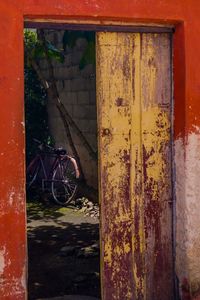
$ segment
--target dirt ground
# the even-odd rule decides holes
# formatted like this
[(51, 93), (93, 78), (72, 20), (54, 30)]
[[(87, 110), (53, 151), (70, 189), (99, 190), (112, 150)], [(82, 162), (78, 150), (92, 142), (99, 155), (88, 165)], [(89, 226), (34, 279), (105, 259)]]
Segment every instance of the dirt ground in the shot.
[(27, 203), (27, 221), (28, 243), (28, 276), (29, 300), (75, 294), (92, 296), (100, 298), (99, 251), (99, 224), (98, 220), (90, 217), (85, 217), (83, 212), (77, 211), (72, 207), (66, 208), (57, 207), (49, 204), (47, 205), (36, 201)]

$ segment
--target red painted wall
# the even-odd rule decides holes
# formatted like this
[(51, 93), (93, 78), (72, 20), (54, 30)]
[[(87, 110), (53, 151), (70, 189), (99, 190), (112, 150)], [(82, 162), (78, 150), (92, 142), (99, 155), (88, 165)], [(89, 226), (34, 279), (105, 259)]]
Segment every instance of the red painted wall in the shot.
[(186, 136), (190, 132), (195, 131), (196, 126), (200, 126), (200, 45), (199, 41), (200, 33), (200, 2), (196, 0), (119, 0), (52, 0), (1, 0), (0, 5), (0, 97), (1, 101), (0, 112), (0, 299), (25, 299), (25, 290), (26, 242), (25, 219), (24, 180), (24, 137), (23, 112), (23, 18), (53, 18), (57, 19), (76, 18), (141, 22), (168, 23), (176, 25), (176, 30), (174, 42), (174, 71), (175, 93), (175, 136)]

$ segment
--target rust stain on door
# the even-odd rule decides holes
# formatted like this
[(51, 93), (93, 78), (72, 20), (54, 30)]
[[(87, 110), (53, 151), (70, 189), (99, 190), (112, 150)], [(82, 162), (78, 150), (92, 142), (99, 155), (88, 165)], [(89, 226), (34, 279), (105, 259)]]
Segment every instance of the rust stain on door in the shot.
[(97, 65), (102, 66), (97, 71), (98, 101), (99, 127), (99, 137), (101, 153), (100, 159), (102, 202), (101, 201), (102, 215), (101, 225), (102, 239), (102, 268), (103, 280), (102, 285), (103, 295), (103, 299), (132, 299), (134, 290), (133, 272), (131, 267), (132, 263), (132, 217), (130, 199), (130, 155), (131, 147), (130, 143), (131, 121), (131, 106), (130, 99), (133, 99), (132, 76), (130, 71), (132, 68), (132, 57), (135, 38), (135, 34), (126, 34), (128, 35), (114, 33), (110, 34), (105, 33), (97, 34)]
[(173, 276), (172, 253), (172, 207), (171, 203), (172, 199), (171, 176), (171, 120), (171, 75), (170, 34), (143, 34), (141, 37), (142, 42), (141, 57), (141, 97), (142, 113), (141, 117), (142, 139), (143, 171), (143, 188), (144, 210), (145, 252), (146, 293), (146, 299), (173, 299)]
[(170, 140), (171, 85), (170, 34), (97, 33), (97, 94), (99, 125), (100, 168), (101, 208), (102, 267), (102, 296), (104, 300), (140, 299), (153, 300), (166, 300), (173, 299), (172, 243), (172, 213), (170, 204), (172, 199), (171, 190), (171, 147)]

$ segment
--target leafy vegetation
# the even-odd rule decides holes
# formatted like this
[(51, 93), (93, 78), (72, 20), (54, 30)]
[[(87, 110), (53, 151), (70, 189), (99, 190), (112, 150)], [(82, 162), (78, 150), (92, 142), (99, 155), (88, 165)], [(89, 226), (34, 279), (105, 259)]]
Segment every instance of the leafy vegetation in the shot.
[(33, 141), (34, 137), (48, 144), (53, 144), (53, 140), (51, 136), (49, 131), (47, 109), (46, 105), (47, 101), (46, 91), (43, 89), (39, 80), (35, 72), (32, 67), (25, 64), (24, 74), (25, 76), (25, 111), (26, 133), (26, 155), (28, 163), (33, 156), (34, 156), (37, 151), (37, 145)]
[[(30, 66), (30, 62), (29, 58), (33, 59), (37, 61), (41, 59), (42, 58), (46, 58), (46, 52), (43, 44), (41, 39), (40, 39), (36, 30), (33, 30), (25, 29), (24, 34), (24, 39), (26, 51), (28, 54), (27, 58), (27, 62)], [(62, 51), (58, 49), (51, 43), (47, 40), (46, 39), (47, 54), (49, 58), (53, 58), (54, 59), (61, 63), (65, 62), (64, 61), (64, 55)]]
[[(63, 37), (63, 49), (57, 49), (51, 42), (46, 39), (46, 43), (47, 53), (45, 51), (44, 45), (37, 32), (34, 30), (25, 29), (24, 36), (25, 45), (26, 51), (29, 55), (28, 57), (37, 61), (42, 58), (46, 58), (46, 54), (47, 54), (50, 59), (52, 58), (61, 63), (63, 63), (65, 58), (64, 55), (64, 51), (66, 51), (67, 46), (70, 48), (74, 48), (78, 39), (81, 38), (86, 39), (87, 45), (79, 64), (79, 68), (82, 69), (89, 64), (95, 64), (95, 33), (88, 31), (72, 31), (68, 30), (64, 32)], [(27, 62), (30, 65), (29, 59)]]
[[(46, 105), (47, 103), (47, 95), (45, 90), (42, 86), (35, 71), (30, 63), (27, 55), (25, 55), (25, 65), (24, 69), (25, 85), (25, 108), (26, 142), (26, 158), (28, 163), (37, 151), (37, 145), (33, 141), (34, 138), (36, 138), (47, 144), (53, 144), (53, 139), (49, 131), (47, 109)], [(25, 30), (24, 35), (24, 39), (26, 52), (25, 53), (29, 52), (36, 60), (37, 57), (37, 47), (41, 48), (37, 37), (36, 31), (32, 30)]]

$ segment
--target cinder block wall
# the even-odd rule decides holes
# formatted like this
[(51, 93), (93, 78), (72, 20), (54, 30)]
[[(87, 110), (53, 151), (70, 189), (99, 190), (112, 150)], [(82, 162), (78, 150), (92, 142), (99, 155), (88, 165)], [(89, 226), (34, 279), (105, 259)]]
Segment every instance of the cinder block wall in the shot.
[[(71, 116), (85, 136), (94, 150), (97, 151), (97, 126), (96, 103), (95, 80), (95, 65), (88, 65), (82, 70), (79, 69), (79, 62), (87, 45), (87, 41), (84, 39), (78, 39), (76, 45), (73, 49), (67, 48), (65, 52), (65, 63), (60, 63), (53, 60), (55, 78), (57, 83), (58, 90), (62, 101)], [(56, 146), (61, 146), (67, 149), (70, 154), (71, 150), (69, 147), (63, 124), (58, 111), (54, 103), (49, 101), (48, 106), (48, 111), (50, 131), (54, 138)], [(74, 142), (80, 156), (82, 165), (88, 184), (96, 188), (98, 187), (97, 168), (97, 164), (92, 160), (83, 146), (80, 140), (73, 130), (73, 133)], [(46, 38), (54, 44), (58, 48), (63, 48), (62, 39), (64, 31), (60, 30), (46, 30), (45, 33)], [(40, 62), (45, 78), (49, 79), (48, 67), (46, 61), (44, 60)]]

